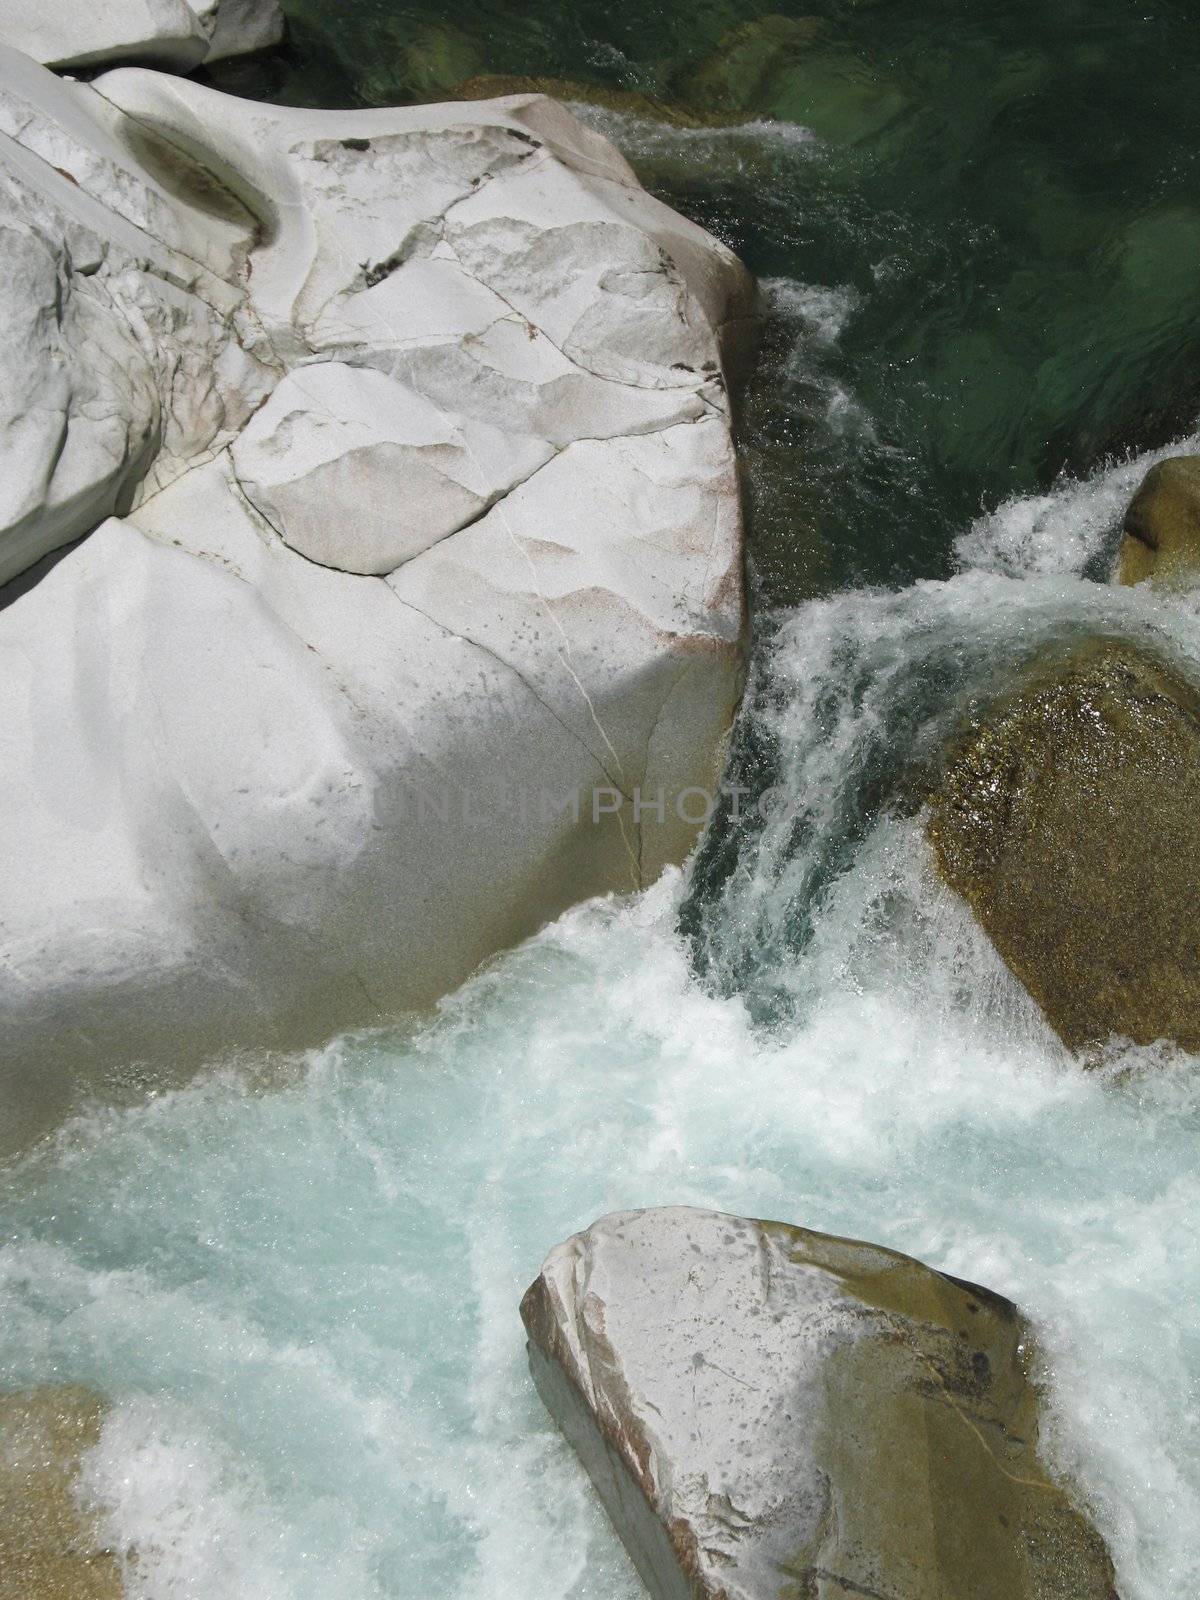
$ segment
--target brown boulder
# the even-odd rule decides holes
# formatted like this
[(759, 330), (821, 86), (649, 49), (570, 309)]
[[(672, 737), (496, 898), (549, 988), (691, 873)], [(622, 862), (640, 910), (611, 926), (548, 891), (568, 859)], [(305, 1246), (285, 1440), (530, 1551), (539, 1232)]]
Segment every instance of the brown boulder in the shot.
[(1175, 586), (1190, 586), (1200, 574), (1200, 456), (1184, 456), (1164, 459), (1149, 470), (1127, 512), (1119, 564), (1120, 583), (1132, 585), (1151, 577)]
[(97, 1442), (103, 1416), (102, 1403), (84, 1388), (50, 1387), (0, 1395), (0, 1600), (120, 1600), (123, 1590), (118, 1563), (76, 1501), (75, 1485), (82, 1455)]
[(1200, 1048), (1200, 947), (1196, 933), (1196, 907), (1200, 892), (1200, 694), (1172, 669), (1127, 644), (1105, 640), (1088, 646), (996, 706), (954, 753), (932, 805), (928, 832), (945, 880), (968, 901), (1007, 964), (1029, 989), (1063, 1040), (1074, 1049), (1120, 1035), (1142, 1044), (1168, 1038), (1192, 1050)]
[(1037, 1451), (1038, 1396), (1029, 1378), (1030, 1331), (1012, 1302), (882, 1247), (689, 1207), (609, 1215), (554, 1249), (522, 1302), (533, 1375), (547, 1407), (585, 1465), (650, 1594), (660, 1600), (829, 1600), (865, 1595), (894, 1600), (1115, 1600), (1114, 1573), (1103, 1541), (1046, 1470)]

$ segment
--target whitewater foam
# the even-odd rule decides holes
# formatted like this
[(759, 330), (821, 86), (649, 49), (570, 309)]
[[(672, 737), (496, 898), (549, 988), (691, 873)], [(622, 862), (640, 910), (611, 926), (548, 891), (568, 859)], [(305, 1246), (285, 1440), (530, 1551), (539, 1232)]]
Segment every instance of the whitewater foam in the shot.
[(771, 315), (791, 323), (799, 336), (790, 359), (799, 360), (805, 341), (825, 348), (834, 345), (860, 303), (858, 293), (848, 286), (829, 286), (805, 283), (788, 277), (761, 278), (759, 286)]
[[(427, 1027), (348, 1038), (298, 1064), (290, 1082), (264, 1089), (229, 1071), (126, 1113), (96, 1113), (7, 1176), (0, 1267), (0, 1384), (79, 1380), (109, 1395), (114, 1407), (87, 1468), (86, 1489), (117, 1548), (138, 1551), (126, 1578), (134, 1600), (525, 1600), (633, 1600), (641, 1591), (570, 1452), (546, 1420), (525, 1374), (517, 1301), (548, 1246), (610, 1209), (671, 1202), (707, 1205), (877, 1240), (1014, 1296), (1034, 1318), (1045, 1350), (1050, 1450), (1079, 1486), (1113, 1545), (1125, 1600), (1191, 1600), (1200, 1578), (1200, 1453), (1195, 1426), (1200, 1368), (1200, 1245), (1195, 1230), (1200, 1088), (1190, 1059), (1116, 1048), (1105, 1073), (1086, 1075), (1067, 1057), (969, 916), (934, 877), (919, 818), (884, 809), (815, 902), (803, 961), (787, 933), (804, 857), (765, 830), (744, 856), (742, 892), (756, 900), (792, 1010), (769, 1027), (755, 1023), (745, 999), (697, 981), (677, 923), (686, 883), (675, 873), (640, 898), (585, 905), (466, 985)], [(807, 839), (837, 828), (846, 796), (822, 785), (894, 729), (888, 706), (921, 648), (987, 653), (1085, 614), (1137, 621), (1139, 597), (1063, 580), (1011, 581), (975, 574), (894, 596), (836, 597), (798, 612), (776, 642), (780, 728), (814, 797)], [(733, 892), (711, 916), (736, 920), (744, 907)]]
[[(900, 822), (876, 839), (830, 918), (829, 943), (856, 958), (801, 1027), (762, 1033), (740, 1004), (697, 985), (674, 925), (683, 884), (674, 875), (637, 901), (584, 906), (465, 988), (426, 1032), (345, 1040), (310, 1061), (292, 1086), (256, 1094), (221, 1076), (137, 1111), (93, 1118), (10, 1179), (0, 1269), (4, 1382), (79, 1379), (104, 1389), (115, 1406), (87, 1466), (86, 1489), (119, 1549), (137, 1548), (127, 1581), (136, 1600), (373, 1600), (382, 1596), (633, 1600), (640, 1591), (575, 1462), (542, 1413), (525, 1374), (517, 1301), (547, 1245), (612, 1208), (674, 1201), (710, 1205), (880, 1240), (1017, 1297), (1040, 1326), (1051, 1384), (1050, 1447), (1081, 1484), (1113, 1543), (1127, 1600), (1182, 1600), (1196, 1591), (1200, 1495), (1195, 1423), (1200, 1252), (1191, 1222), (1200, 1193), (1193, 1157), (1200, 1107), (1193, 1065), (1129, 1054), (1105, 1076), (1085, 1076), (1050, 1049), (1036, 1029), (1010, 1037), (978, 1027), (978, 983), (1003, 982), (965, 916), (947, 925), (917, 827)], [(921, 953), (938, 981), (903, 972), (869, 914), (882, 875), (914, 892), (940, 939)]]
[(1066, 479), (1047, 494), (1014, 498), (974, 522), (955, 542), (955, 555), (960, 567), (1016, 577), (1079, 573), (1101, 557), (1115, 555), (1121, 522), (1134, 492), (1150, 467), (1168, 456), (1200, 452), (1200, 434), (1113, 464), (1082, 481)]
[(1069, 1058), (960, 902), (939, 883), (905, 774), (928, 759), (960, 719), (1035, 653), (1101, 631), (1139, 639), (1186, 666), (1200, 661), (1200, 613), (1188, 597), (1103, 587), (1061, 571), (1017, 578), (971, 569), (944, 583), (833, 596), (782, 617), (759, 659), (751, 715), (800, 811), (736, 834), (734, 870), (708, 886), (673, 873), (640, 897), (584, 905), (474, 978), (429, 1023), (342, 1039), (278, 1073), (223, 1071), (129, 1111), (97, 1111), (0, 1177), (0, 1387), (80, 1381), (112, 1405), (82, 1484), (140, 1600), (637, 1600), (640, 1588), (577, 1463), (542, 1411), (525, 1371), (518, 1301), (549, 1246), (610, 1210), (669, 1202), (711, 1206), (882, 1242), (1014, 1297), (1035, 1320), (1047, 1389), (1047, 1445), (1110, 1539), (1124, 1600), (1193, 1600), (1200, 1587), (1200, 1180), (1200, 1077), (1181, 1053), (1113, 1046), (1103, 1071), (1085, 1073)]

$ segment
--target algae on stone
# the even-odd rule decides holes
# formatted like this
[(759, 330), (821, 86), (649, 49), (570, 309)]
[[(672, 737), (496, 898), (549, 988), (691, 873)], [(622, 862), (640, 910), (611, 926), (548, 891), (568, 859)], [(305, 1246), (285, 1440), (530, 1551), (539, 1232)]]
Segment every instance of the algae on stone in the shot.
[(1119, 577), (1122, 584), (1131, 585), (1152, 577), (1159, 581), (1182, 586), (1195, 581), (1200, 572), (1200, 456), (1181, 456), (1163, 460), (1150, 469), (1129, 507), (1124, 524), (1124, 536), (1120, 550)]
[(994, 708), (952, 756), (931, 810), (929, 835), (946, 881), (967, 900), (1007, 964), (1026, 986), (1068, 1047), (1079, 1048), (1117, 1035), (1141, 1043), (1172, 1039), (1191, 1051), (1200, 1048), (1200, 953), (1196, 933), (1196, 907), (1200, 883), (1200, 694), (1174, 671), (1125, 642), (1095, 641)]
[(759, 105), (768, 96), (777, 77), (799, 62), (825, 30), (817, 18), (796, 19), (781, 15), (768, 15), (739, 24), (723, 35), (713, 53), (681, 78), (680, 89), (690, 102), (726, 111), (744, 111)]
[(741, 24), (724, 35), (711, 55), (680, 76), (673, 88), (688, 106), (697, 110), (768, 118), (804, 126), (834, 144), (854, 144), (878, 135), (908, 109), (909, 98), (893, 79), (859, 55), (829, 42), (827, 26), (818, 19), (769, 15)]
[(87, 1390), (76, 1387), (48, 1387), (0, 1395), (0, 1600), (120, 1600), (123, 1591), (118, 1564), (79, 1505), (74, 1490), (81, 1457), (98, 1439), (103, 1413), (102, 1402)]
[(373, 64), (363, 71), (360, 93), (367, 104), (380, 105), (437, 101), (452, 97), (454, 85), (482, 71), (485, 64), (481, 48), (465, 30), (449, 21), (430, 21), (414, 26), (386, 18), (381, 28), (378, 52)]

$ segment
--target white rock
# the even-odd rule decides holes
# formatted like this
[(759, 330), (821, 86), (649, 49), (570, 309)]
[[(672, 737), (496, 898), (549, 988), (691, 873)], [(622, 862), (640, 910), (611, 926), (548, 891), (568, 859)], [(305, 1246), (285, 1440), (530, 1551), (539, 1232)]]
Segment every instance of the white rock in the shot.
[(196, 13), (208, 41), (205, 61), (210, 62), (228, 57), (270, 48), (279, 43), (284, 35), (284, 17), (280, 0), (187, 0)]
[[(1102, 1541), (1044, 1469), (1036, 1450), (1037, 1397), (1027, 1377), (1029, 1330), (1010, 1301), (877, 1246), (702, 1210), (663, 1208), (610, 1215), (554, 1249), (522, 1302), (533, 1375), (547, 1406), (581, 1458), (654, 1600), (838, 1600), (847, 1594), (918, 1600), (1115, 1600), (1112, 1567)], [(579, 1552), (564, 1552), (564, 1570), (575, 1569)]]
[(243, 494), (291, 547), (315, 561), (355, 573), (386, 574), (480, 516), (502, 493), (530, 476), (555, 453), (548, 441), (516, 435), (453, 415), (407, 385), (371, 369), (327, 361), (291, 372), (232, 446), (232, 460)]
[(22, 578), (0, 613), (0, 1008), (13, 1049), (6, 1105), (62, 1103), (115, 1058), (189, 1063), (231, 1043), (291, 1043), (437, 998), (488, 956), (587, 894), (634, 887), (686, 852), (696, 831), (673, 807), (683, 789), (715, 783), (740, 681), (743, 616), (740, 521), (719, 342), (722, 321), (748, 315), (750, 282), (729, 252), (645, 194), (613, 147), (541, 98), (360, 113), (308, 113), (239, 102), (178, 79), (123, 69), (88, 87), (63, 83), (11, 53), (0, 61), (0, 219), (23, 254), (5, 282), (1, 421), (17, 464), (0, 499), (0, 560), (7, 575), (102, 524), (37, 582)]
[(215, 217), (169, 193), (110, 127), (112, 108), (91, 88), (61, 82), (13, 51), (0, 50), (0, 302), (0, 430), (7, 468), (0, 484), (0, 583), (87, 530), (205, 452), (229, 443), (267, 391), (264, 373), (239, 344), (228, 321), (245, 297), (233, 280), (254, 231), (248, 212)]
[(119, 61), (143, 61), (180, 71), (188, 71), (208, 60), (268, 47), (283, 38), (283, 14), (278, 0), (88, 0), (0, 0), (0, 41), (52, 68), (92, 67)]

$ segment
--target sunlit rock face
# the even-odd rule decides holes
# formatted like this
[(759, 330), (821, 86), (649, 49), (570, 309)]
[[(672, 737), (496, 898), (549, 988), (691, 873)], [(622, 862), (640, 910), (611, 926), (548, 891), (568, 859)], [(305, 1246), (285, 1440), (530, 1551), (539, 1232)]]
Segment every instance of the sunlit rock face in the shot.
[[(483, 959), (586, 894), (638, 885), (688, 849), (704, 802), (675, 807), (682, 790), (715, 785), (740, 682), (743, 636), (741, 527), (723, 358), (751, 326), (751, 281), (727, 249), (644, 193), (615, 149), (545, 98), (360, 113), (281, 111), (138, 69), (72, 85), (8, 51), (0, 100), (0, 219), (12, 236), (0, 380), (10, 463), (0, 505), (0, 563), (12, 583), (0, 616), (3, 848), (0, 896), (10, 1129), (110, 1060), (188, 1060), (228, 1042), (289, 1042), (440, 996)], [(26, 568), (89, 533), (47, 571)]]
[(0, 487), (0, 581), (4, 581), (184, 470), (198, 455), (227, 445), (269, 392), (272, 372), (245, 352), (234, 325), (246, 301), (238, 282), (254, 230), (251, 215), (216, 187), (181, 198), (173, 191), (188, 174), (167, 146), (155, 146), (157, 176), (141, 169), (133, 149), (152, 142), (94, 90), (57, 79), (19, 53), (0, 52), (0, 298), (0, 429), (6, 465)]
[(116, 1554), (106, 1548), (93, 1518), (84, 1510), (78, 1491), (82, 1456), (98, 1441), (105, 1408), (97, 1396), (78, 1386), (46, 1387), (0, 1395), (0, 1600), (120, 1600), (124, 1593)]
[(1117, 576), (1127, 586), (1152, 578), (1171, 588), (1194, 587), (1200, 568), (1200, 456), (1172, 456), (1155, 464), (1146, 475), (1126, 513)]
[(535, 1380), (550, 1411), (580, 1455), (654, 1600), (829, 1600), (845, 1594), (923, 1600), (1115, 1600), (1112, 1567), (1102, 1541), (1039, 1461), (1028, 1329), (1010, 1301), (880, 1247), (703, 1210), (667, 1208), (612, 1214), (553, 1250), (522, 1304)]
[(42, 63), (58, 68), (94, 67), (120, 61), (139, 61), (185, 71), (212, 60), (271, 47), (282, 39), (285, 24), (279, 0), (90, 0), (0, 0), (0, 39)]
[(1195, 941), (1195, 902), (1200, 870), (1200, 697), (1189, 683), (1158, 659), (1122, 642), (1098, 641), (1056, 665), (1048, 662), (1017, 692), (988, 711), (954, 751), (930, 812), (930, 834), (944, 878), (967, 900), (1009, 966), (1029, 989), (1062, 1039), (1074, 1049), (1102, 1044), (1112, 1036), (1148, 1045), (1162, 1038), (1200, 1049), (1200, 970)]

